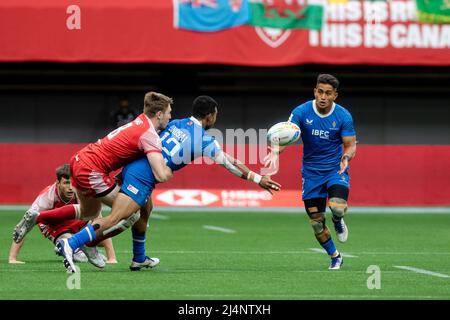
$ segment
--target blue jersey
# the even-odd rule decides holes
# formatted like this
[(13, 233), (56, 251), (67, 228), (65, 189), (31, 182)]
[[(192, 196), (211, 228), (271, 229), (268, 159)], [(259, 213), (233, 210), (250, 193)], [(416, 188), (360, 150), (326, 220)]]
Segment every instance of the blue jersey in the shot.
[(345, 108), (337, 104), (333, 103), (331, 110), (327, 115), (323, 115), (318, 112), (315, 105), (315, 100), (311, 100), (297, 107), (293, 110), (289, 120), (299, 126), (304, 147), (303, 154), (303, 163), (302, 168), (306, 170), (322, 171), (339, 170), (342, 153), (342, 137), (356, 135), (353, 124), (352, 116)]
[[(175, 171), (182, 168), (197, 158), (204, 156), (212, 158), (222, 151), (220, 146), (214, 138), (206, 133), (201, 124), (196, 118), (190, 118), (175, 120), (171, 121), (166, 128), (160, 135), (162, 144), (162, 154), (168, 167)], [(123, 183), (121, 187), (121, 191), (129, 196), (140, 205), (143, 206), (154, 189), (156, 181), (149, 163), (145, 156), (132, 162), (125, 166), (122, 172)]]
[(172, 120), (160, 135), (162, 146), (162, 153), (168, 167), (175, 171), (180, 169), (194, 160), (199, 157), (206, 156), (204, 157), (214, 158), (221, 150), (220, 146), (215, 139), (215, 138), (207, 134), (199, 121), (195, 117)]

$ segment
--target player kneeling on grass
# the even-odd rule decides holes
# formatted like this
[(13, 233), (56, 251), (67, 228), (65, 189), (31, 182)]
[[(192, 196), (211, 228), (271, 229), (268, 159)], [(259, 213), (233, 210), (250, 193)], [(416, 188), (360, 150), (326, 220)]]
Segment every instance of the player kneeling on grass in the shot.
[[(70, 171), (68, 163), (56, 168), (56, 175), (57, 181), (51, 185), (47, 186), (38, 196), (33, 203), (31, 207), (33, 210), (42, 211), (61, 207), (70, 204), (79, 207), (78, 200), (70, 182)], [(42, 235), (54, 243), (63, 238), (67, 238), (85, 227), (87, 222), (80, 220), (67, 220), (59, 221), (58, 219), (54, 220), (44, 216), (36, 220)], [(88, 262), (88, 255), (96, 266), (102, 268), (107, 263), (117, 263), (111, 238), (98, 244), (105, 247), (107, 258), (97, 252), (96, 246), (83, 246), (73, 254), (73, 258), (75, 262)], [(10, 249), (9, 258), (9, 263), (14, 264), (25, 263), (16, 259), (24, 243), (24, 237), (19, 243), (13, 242)]]

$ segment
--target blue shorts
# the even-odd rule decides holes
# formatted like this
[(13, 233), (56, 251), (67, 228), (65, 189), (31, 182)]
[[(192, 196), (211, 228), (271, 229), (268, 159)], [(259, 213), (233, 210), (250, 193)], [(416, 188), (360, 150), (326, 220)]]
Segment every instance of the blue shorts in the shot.
[(141, 158), (130, 163), (123, 168), (122, 174), (122, 178), (123, 182), (121, 187), (120, 192), (124, 193), (133, 199), (137, 203), (142, 206), (146, 203), (152, 192), (155, 187), (156, 179), (155, 179), (151, 168), (147, 158)]
[(327, 190), (333, 185), (342, 185), (350, 189), (350, 178), (348, 174), (348, 169), (341, 174), (337, 174), (339, 169), (324, 172), (320, 172), (313, 170), (302, 168), (302, 200), (305, 200), (315, 198), (327, 198), (328, 196)]

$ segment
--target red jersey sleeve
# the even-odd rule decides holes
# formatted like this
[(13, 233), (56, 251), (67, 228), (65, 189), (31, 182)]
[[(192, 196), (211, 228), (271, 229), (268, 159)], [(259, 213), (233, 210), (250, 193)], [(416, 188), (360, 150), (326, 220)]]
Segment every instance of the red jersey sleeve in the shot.
[(43, 190), (41, 192), (37, 197), (33, 203), (31, 207), (32, 208), (40, 212), (41, 211), (49, 210), (54, 208), (55, 204), (56, 192), (56, 182), (52, 185), (48, 186)]
[(140, 147), (146, 154), (152, 152), (162, 152), (162, 144), (159, 136), (152, 126), (150, 128), (143, 133), (140, 137), (139, 141), (139, 145)]

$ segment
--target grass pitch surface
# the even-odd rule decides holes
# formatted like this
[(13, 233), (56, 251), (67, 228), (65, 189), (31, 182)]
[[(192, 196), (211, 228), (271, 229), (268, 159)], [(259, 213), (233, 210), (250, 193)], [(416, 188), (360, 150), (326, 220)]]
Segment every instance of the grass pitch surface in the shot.
[[(131, 232), (127, 231), (113, 239), (119, 263), (99, 270), (87, 263), (80, 264), (80, 289), (69, 290), (66, 285), (68, 278), (60, 258), (54, 254), (52, 244), (41, 236), (36, 227), (28, 234), (19, 259), (27, 262), (22, 265), (10, 265), (7, 261), (13, 228), (24, 212), (17, 211), (0, 211), (0, 299), (142, 299), (165, 300), (248, 300), (393, 299), (397, 300), (424, 299), (450, 299), (450, 214), (353, 214), (349, 212), (346, 221), (350, 231), (347, 243), (341, 244), (335, 240), (337, 247), (345, 256), (342, 270), (328, 271), (329, 259), (317, 243), (305, 213), (251, 212), (157, 212), (150, 220), (150, 227), (147, 237), (147, 253), (162, 260), (157, 268), (132, 272), (128, 269), (132, 255)], [(369, 266), (378, 266), (380, 271), (380, 288), (369, 289), (367, 284), (377, 285), (373, 272), (367, 273)], [(332, 220), (327, 212), (327, 221)], [(335, 239), (334, 230), (330, 228)]]

